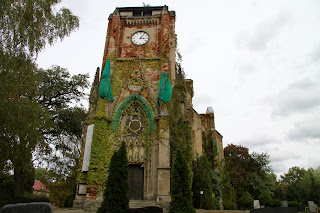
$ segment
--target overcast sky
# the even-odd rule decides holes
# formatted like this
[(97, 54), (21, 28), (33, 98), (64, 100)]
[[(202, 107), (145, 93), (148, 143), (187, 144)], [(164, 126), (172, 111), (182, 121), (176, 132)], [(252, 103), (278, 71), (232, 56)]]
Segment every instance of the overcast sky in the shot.
[(316, 168), (320, 166), (320, 0), (196, 0), (166, 0), (162, 1), (154, 0), (145, 1), (127, 0), (63, 0), (60, 5), (71, 9), (80, 19), (80, 28), (69, 37), (40, 53), (38, 59), (39, 67), (48, 68), (52, 65), (58, 65), (67, 68), (72, 74), (89, 73), (91, 83), (96, 69), (101, 66), (103, 54), (109, 14), (113, 13), (116, 7), (142, 6), (143, 2), (152, 6), (168, 5), (170, 10), (176, 11), (176, 32), (178, 39), (178, 47), (182, 55), (182, 64), (187, 77), (194, 80), (194, 108), (199, 113), (204, 113), (209, 105), (214, 108), (216, 128), (223, 136), (224, 147), (231, 143), (245, 146), (252, 152), (265, 152), (269, 154), (274, 172), (278, 175), (285, 173), (290, 167)]

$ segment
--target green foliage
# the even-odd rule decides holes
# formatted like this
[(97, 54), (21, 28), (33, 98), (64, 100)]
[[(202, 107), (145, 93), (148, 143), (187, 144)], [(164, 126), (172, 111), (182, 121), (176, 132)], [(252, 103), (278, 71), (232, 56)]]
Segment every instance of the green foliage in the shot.
[(310, 192), (310, 181), (308, 178), (307, 172), (305, 169), (297, 167), (291, 167), (287, 173), (281, 176), (281, 181), (283, 185), (283, 188), (285, 192), (287, 201), (288, 200), (292, 200), (300, 202), (305, 202), (305, 204), (308, 200), (308, 195)]
[(273, 200), (269, 192), (268, 191), (264, 191), (258, 196), (260, 197), (258, 197), (261, 204), (262, 205), (264, 205), (266, 207), (271, 207), (273, 204)]
[[(14, 186), (15, 184), (14, 177), (5, 175), (6, 176), (0, 176), (0, 189), (1, 187), (0, 194), (0, 208), (5, 205), (8, 204), (22, 203), (35, 202), (49, 202), (49, 200), (47, 197), (31, 195), (31, 192), (25, 192), (23, 196), (18, 197), (14, 195)], [(31, 188), (33, 186), (33, 182), (32, 184)]]
[(249, 154), (249, 149), (245, 147), (231, 144), (224, 148), (224, 151), (226, 168), (230, 176), (230, 181), (232, 186), (237, 194), (238, 200), (242, 194), (247, 191), (251, 194), (256, 198), (263, 191), (268, 191), (273, 194), (275, 188), (276, 180), (276, 176), (272, 172), (270, 164), (269, 155), (266, 153), (257, 153)]
[(172, 98), (170, 104), (169, 112), (171, 116), (170, 117), (169, 125), (170, 131), (171, 161), (174, 161), (174, 154), (177, 149), (181, 149), (185, 156), (188, 163), (191, 168), (193, 158), (192, 145), (192, 128), (190, 123), (187, 109), (188, 105), (186, 98), (186, 87), (185, 83), (184, 76), (181, 69), (177, 72), (177, 80), (172, 92)]
[(26, 175), (32, 167), (32, 152), (39, 146), (43, 145), (43, 133), (47, 126), (48, 118), (42, 106), (37, 102), (36, 98), (38, 94), (38, 79), (34, 77), (36, 72), (36, 65), (31, 61), (22, 56), (16, 57), (0, 52), (0, 121), (0, 146), (1, 160), (0, 167), (2, 172), (4, 168), (10, 166), (10, 169), (15, 169), (15, 179), (16, 183), (15, 192), (15, 196), (23, 196), (24, 186), (24, 179), (28, 177)]
[(224, 210), (236, 210), (237, 208), (235, 203), (231, 201), (223, 201), (223, 206)]
[(170, 206), (169, 212), (172, 213), (180, 213), (191, 212), (189, 213), (195, 212), (195, 211), (192, 205), (192, 192), (191, 188), (192, 182), (191, 170), (185, 158), (180, 149), (177, 149), (175, 155), (175, 159), (172, 170), (171, 175), (171, 196), (172, 200)]
[[(84, 89), (88, 87), (88, 74), (84, 75), (80, 74), (76, 75), (71, 75), (68, 70), (57, 66), (53, 66), (49, 69), (45, 70), (41, 69), (36, 73), (39, 80), (39, 89), (40, 93), (36, 100), (46, 109), (51, 121), (51, 124), (48, 130), (44, 132), (45, 136), (45, 146), (37, 152), (38, 161), (43, 162), (49, 162), (50, 166), (49, 169), (60, 175), (62, 179), (66, 179), (69, 176), (73, 176), (79, 163), (81, 144), (82, 128), (83, 128), (82, 124), (88, 114), (85, 109), (81, 107), (71, 105), (71, 103), (79, 101), (85, 96)], [(43, 167), (47, 165), (39, 165)]]
[[(106, 169), (110, 162), (111, 157), (113, 154), (112, 144), (110, 140), (109, 141), (109, 136), (111, 132), (111, 121), (104, 117), (99, 117), (98, 115), (94, 117), (94, 126), (92, 143), (91, 150), (91, 155), (89, 169), (88, 175), (87, 179), (89, 187), (101, 186), (105, 183)], [(100, 101), (104, 104), (103, 99), (100, 99), (98, 105), (101, 105)], [(97, 191), (102, 191), (104, 188), (98, 188)]]
[(254, 200), (251, 195), (248, 191), (245, 191), (239, 200), (239, 202), (241, 209), (249, 209), (253, 207), (253, 204)]
[(210, 163), (211, 161), (213, 168), (215, 168), (216, 159), (215, 159), (218, 154), (217, 143), (214, 137), (213, 136), (213, 132), (210, 130), (208, 133), (204, 132), (202, 132), (202, 138), (204, 147), (203, 149)]
[(309, 200), (313, 200), (316, 204), (320, 202), (320, 167), (315, 170), (311, 168), (307, 169), (297, 167), (293, 167), (288, 170), (288, 172), (281, 176), (281, 180), (277, 181), (276, 193), (277, 197), (288, 200), (292, 200), (297, 201), (306, 205)]
[[(212, 179), (211, 175), (212, 167), (207, 158), (204, 154), (203, 156), (199, 157), (197, 157), (197, 159), (193, 161), (193, 165), (192, 167), (194, 176), (193, 177), (192, 187), (193, 195), (192, 200), (193, 198), (193, 205), (195, 208), (210, 209), (214, 209), (216, 202), (213, 197), (213, 188)], [(200, 191), (203, 191), (203, 195), (200, 195)]]
[(10, 0), (12, 1), (2, 1), (0, 8), (0, 16), (2, 21), (0, 23), (0, 50), (4, 51), (12, 56), (24, 55), (33, 56), (43, 49), (48, 44), (52, 44), (58, 39), (62, 40), (64, 37), (69, 36), (71, 32), (78, 28), (79, 24), (78, 17), (74, 16), (69, 9), (63, 8), (57, 11), (55, 7), (62, 0), (47, 0), (49, 1), (35, 0), (31, 1), (27, 0), (16, 1)]
[(192, 205), (192, 178), (193, 174), (191, 169), (193, 156), (192, 147), (192, 128), (188, 116), (186, 96), (186, 88), (183, 74), (181, 69), (179, 69), (177, 75), (177, 80), (173, 90), (169, 110), (170, 116), (169, 124), (170, 134), (170, 147), (172, 171), (171, 172), (171, 194), (172, 200), (169, 212), (195, 212), (195, 211)]
[(299, 210), (297, 211), (300, 211), (301, 206), (299, 202), (297, 201), (289, 201), (288, 203), (288, 207), (295, 207)]
[(252, 191), (250, 187), (250, 178), (253, 171), (253, 164), (252, 157), (250, 156), (248, 148), (231, 144), (224, 148), (225, 163), (226, 167), (227, 170), (230, 176), (230, 181), (231, 185), (235, 190), (237, 194), (237, 198), (241, 198), (239, 197), (246, 191)]
[(235, 201), (236, 203), (236, 193), (233, 189), (230, 183), (230, 177), (224, 165), (222, 171), (221, 177), (222, 175), (221, 182), (222, 193), (223, 203), (223, 207), (226, 203), (226, 205), (230, 205), (227, 203), (233, 203), (234, 206), (236, 206)]
[(0, 118), (1, 122), (0, 127), (0, 150), (1, 156), (0, 158), (1, 172), (7, 173), (8, 168), (14, 169), (14, 194), (19, 197), (23, 196), (25, 189), (25, 182), (27, 179), (30, 186), (33, 175), (32, 158), (35, 150), (45, 152), (50, 147), (45, 142), (50, 141), (51, 137), (45, 137), (53, 128), (50, 129), (52, 117), (48, 112), (50, 109), (41, 103), (43, 96), (41, 94), (44, 83), (34, 62), (37, 54), (41, 50), (48, 44), (52, 44), (58, 39), (62, 39), (78, 27), (79, 21), (77, 17), (72, 14), (70, 10), (63, 8), (56, 12), (54, 6), (61, 2), (58, 0), (51, 0), (47, 1), (37, 0), (32, 1), (26, 0), (19, 1), (2, 1), (0, 5), (0, 16), (1, 18), (0, 27)]
[(36, 179), (41, 181), (50, 191), (50, 202), (55, 204), (56, 206), (63, 207), (71, 207), (73, 203), (73, 200), (75, 196), (76, 182), (76, 177), (74, 172), (67, 177), (66, 178), (59, 173), (58, 173), (54, 170), (53, 169), (49, 170), (42, 168), (38, 168), (36, 169), (35, 170), (35, 177)]
[(280, 199), (273, 199), (273, 203), (272, 207), (281, 207), (282, 205), (282, 203)]
[(115, 152), (112, 156), (111, 161), (109, 167), (108, 178), (106, 182), (106, 188), (104, 192), (104, 199), (100, 207), (97, 212), (100, 213), (116, 213), (114, 212), (124, 213), (129, 208), (128, 189), (129, 191), (128, 182), (128, 163), (125, 143), (123, 142), (119, 150)]

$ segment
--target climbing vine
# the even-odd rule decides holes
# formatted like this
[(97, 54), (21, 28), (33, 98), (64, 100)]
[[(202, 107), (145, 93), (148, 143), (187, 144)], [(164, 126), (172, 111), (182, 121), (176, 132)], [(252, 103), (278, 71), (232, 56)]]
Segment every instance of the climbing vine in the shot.
[(181, 70), (178, 70), (177, 75), (177, 80), (172, 92), (172, 97), (169, 108), (170, 112), (170, 118), (169, 122), (170, 130), (170, 140), (171, 150), (170, 148), (171, 156), (171, 163), (172, 163), (176, 149), (180, 148), (183, 153), (186, 157), (187, 163), (191, 166), (193, 157), (192, 144), (192, 128), (190, 120), (189, 111), (188, 109), (190, 108), (186, 99), (187, 98), (187, 94), (185, 82), (183, 74)]

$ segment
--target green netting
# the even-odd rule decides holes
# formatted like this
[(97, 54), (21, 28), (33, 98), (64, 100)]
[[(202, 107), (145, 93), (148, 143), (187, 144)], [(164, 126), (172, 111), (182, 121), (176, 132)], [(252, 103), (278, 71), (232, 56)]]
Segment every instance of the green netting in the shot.
[(169, 74), (166, 72), (162, 72), (164, 73), (161, 73), (160, 77), (159, 90), (159, 94), (158, 99), (163, 101), (164, 102), (168, 103), (171, 99), (172, 93), (172, 89), (171, 82), (169, 78)]
[(103, 98), (107, 97), (108, 102), (109, 101), (114, 101), (111, 89), (110, 77), (111, 79), (110, 70), (110, 59), (107, 59), (107, 62), (103, 71), (102, 77), (99, 88), (99, 94), (101, 98)]
[(135, 95), (130, 95), (125, 98), (119, 105), (113, 117), (112, 125), (112, 129), (115, 133), (118, 129), (118, 127), (120, 120), (120, 119), (125, 109), (133, 102), (137, 100), (141, 105), (145, 111), (149, 120), (149, 127), (150, 131), (154, 131), (155, 130), (154, 117), (155, 116), (154, 113), (149, 105), (147, 100), (143, 97), (139, 95), (133, 94)]

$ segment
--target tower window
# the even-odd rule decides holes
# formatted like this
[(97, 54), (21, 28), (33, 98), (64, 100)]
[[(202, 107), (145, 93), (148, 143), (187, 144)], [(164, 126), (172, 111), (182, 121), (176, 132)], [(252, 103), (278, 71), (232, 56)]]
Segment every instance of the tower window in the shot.
[(142, 16), (142, 13), (141, 15), (142, 11), (133, 11), (133, 16)]
[(150, 10), (146, 10), (148, 11), (143, 11), (143, 16), (152, 16), (152, 11)]

